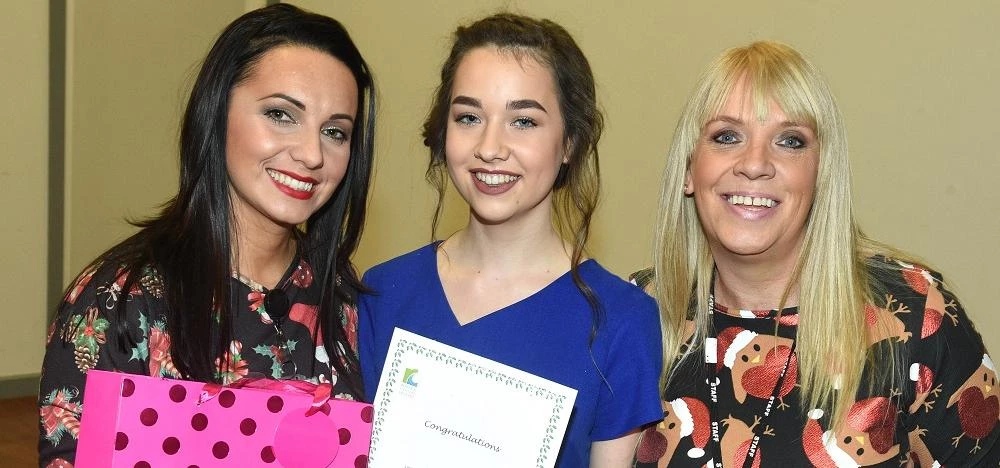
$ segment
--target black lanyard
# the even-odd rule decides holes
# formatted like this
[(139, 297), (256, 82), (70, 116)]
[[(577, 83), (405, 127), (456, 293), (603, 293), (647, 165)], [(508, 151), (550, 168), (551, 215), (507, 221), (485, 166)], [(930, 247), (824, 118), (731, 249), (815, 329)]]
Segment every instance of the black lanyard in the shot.
[[(795, 347), (794, 339), (792, 345), (772, 392), (764, 407), (759, 419), (752, 430), (753, 435), (751, 439), (743, 466), (745, 468), (751, 468), (758, 453), (758, 447), (762, 431), (757, 429), (764, 427), (764, 422), (771, 413), (774, 403), (779, 397)], [(713, 463), (716, 468), (723, 468), (721, 447), (720, 422), (717, 414), (718, 392), (717, 388), (719, 381), (715, 362), (710, 363), (706, 352), (704, 359), (708, 375), (715, 375), (714, 382), (710, 379), (706, 379), (708, 390), (708, 399), (711, 422), (711, 436), (713, 448)], [(713, 334), (712, 339), (717, 339), (714, 323), (714, 294), (710, 294), (708, 307), (709, 319), (712, 326)], [(718, 352), (716, 349), (716, 361)], [(778, 316), (773, 319), (778, 320)]]

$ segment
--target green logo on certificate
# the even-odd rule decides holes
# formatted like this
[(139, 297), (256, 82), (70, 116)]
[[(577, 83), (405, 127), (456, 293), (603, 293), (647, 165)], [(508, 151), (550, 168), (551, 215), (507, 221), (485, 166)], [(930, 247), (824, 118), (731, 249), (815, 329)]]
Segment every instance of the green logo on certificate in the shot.
[(417, 383), (414, 378), (418, 371), (417, 369), (410, 368), (406, 368), (403, 375), (403, 382), (409, 386), (416, 387)]

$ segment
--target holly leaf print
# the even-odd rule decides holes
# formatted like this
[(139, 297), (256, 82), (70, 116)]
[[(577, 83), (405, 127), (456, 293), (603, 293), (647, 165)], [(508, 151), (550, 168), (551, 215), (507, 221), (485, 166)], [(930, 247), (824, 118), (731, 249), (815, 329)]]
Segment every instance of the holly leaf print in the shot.
[(149, 329), (148, 321), (145, 314), (139, 313), (139, 328), (142, 338), (132, 350), (129, 360), (132, 361), (136, 360), (143, 361), (148, 359), (149, 343), (148, 341)]

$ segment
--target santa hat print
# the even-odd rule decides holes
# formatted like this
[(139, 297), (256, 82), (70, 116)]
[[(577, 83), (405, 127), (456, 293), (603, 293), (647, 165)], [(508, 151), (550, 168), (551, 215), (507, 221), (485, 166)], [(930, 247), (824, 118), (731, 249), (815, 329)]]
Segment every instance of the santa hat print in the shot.
[(806, 423), (802, 438), (804, 451), (808, 459), (816, 468), (858, 467), (858, 463), (839, 447), (835, 445), (835, 434), (831, 431), (824, 432), (818, 421), (825, 413), (820, 409), (813, 409), (807, 413), (809, 419)]
[(670, 404), (675, 414), (681, 423), (680, 434), (681, 438), (691, 436), (694, 447), (686, 453), (691, 458), (697, 458), (703, 456), (705, 453), (704, 449), (710, 436), (710, 419), (708, 410), (704, 403), (696, 399), (687, 397), (683, 397), (671, 401)]
[(717, 351), (722, 359), (716, 364), (716, 368), (720, 369), (723, 364), (727, 367), (732, 368), (736, 358), (736, 354), (756, 337), (757, 333), (738, 327), (728, 327), (718, 334), (717, 339)]
[(988, 354), (984, 354), (982, 361), (982, 366), (986, 367), (986, 368), (995, 372), (996, 370), (994, 366), (994, 364)]

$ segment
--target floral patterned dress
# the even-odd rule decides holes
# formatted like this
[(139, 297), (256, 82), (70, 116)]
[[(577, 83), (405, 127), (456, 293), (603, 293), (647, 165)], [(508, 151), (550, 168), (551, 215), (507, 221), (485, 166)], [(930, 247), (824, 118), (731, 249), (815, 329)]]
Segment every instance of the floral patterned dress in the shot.
[[(1000, 459), (1000, 394), (995, 367), (973, 325), (952, 293), (943, 287), (941, 276), (924, 268), (879, 257), (871, 260), (889, 266), (895, 277), (885, 282), (879, 303), (866, 306), (865, 311), (869, 347), (881, 343), (897, 347), (903, 378), (891, 388), (870, 390), (863, 384), (839, 431), (833, 431), (830, 416), (819, 409), (801, 410), (794, 340), (799, 318), (796, 307), (778, 311), (732, 310), (716, 303), (712, 316), (714, 331), (706, 341), (716, 352), (695, 350), (696, 359), (686, 359), (662, 394), (663, 421), (643, 431), (635, 458), (634, 467), (742, 467), (749, 457), (751, 467), (963, 466), (997, 466)], [(645, 288), (652, 277), (648, 270), (633, 275), (633, 280)], [(774, 400), (770, 412), (766, 409), (773, 394)], [(774, 336), (776, 318), (778, 322), (778, 336)]]
[[(68, 293), (48, 334), (39, 394), (40, 422), (39, 450), (41, 466), (72, 467), (78, 438), (86, 374), (91, 369), (108, 370), (143, 375), (180, 378), (169, 353), (170, 339), (165, 323), (165, 302), (162, 277), (152, 268), (146, 267), (136, 285), (128, 292), (121, 290), (126, 276), (121, 272), (99, 266), (81, 273)], [(248, 375), (281, 379), (295, 379), (333, 383), (336, 397), (354, 399), (344, 384), (339, 383), (323, 344), (315, 341), (320, 287), (307, 260), (296, 257), (278, 284), (287, 296), (289, 307), (286, 319), (275, 321), (269, 316), (264, 300), (269, 291), (251, 282), (233, 278), (230, 285), (236, 298), (233, 337), (224, 361), (217, 360), (217, 376), (225, 385)], [(123, 352), (114, 340), (114, 305), (121, 294), (127, 294), (125, 329), (137, 344)], [(350, 348), (357, 352), (357, 314), (354, 306), (345, 306), (343, 315)]]

